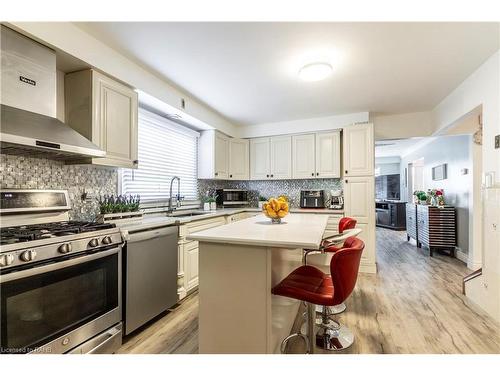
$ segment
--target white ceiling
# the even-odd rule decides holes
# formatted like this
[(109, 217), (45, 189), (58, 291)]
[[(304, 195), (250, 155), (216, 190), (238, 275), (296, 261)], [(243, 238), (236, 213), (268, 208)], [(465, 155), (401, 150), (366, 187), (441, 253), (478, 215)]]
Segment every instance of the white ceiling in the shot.
[(402, 139), (387, 140), (375, 141), (375, 158), (384, 157), (401, 157), (410, 151), (420, 143), (431, 138), (425, 138), (418, 137), (414, 138)]
[[(498, 23), (165, 23), (106, 23), (77, 23), (81, 28), (118, 51), (182, 88), (235, 123), (245, 125), (316, 117), (355, 112), (401, 113), (430, 110), (499, 48)], [(303, 82), (298, 80), (297, 71), (304, 63), (327, 59), (334, 67), (334, 73), (329, 79), (319, 82)]]

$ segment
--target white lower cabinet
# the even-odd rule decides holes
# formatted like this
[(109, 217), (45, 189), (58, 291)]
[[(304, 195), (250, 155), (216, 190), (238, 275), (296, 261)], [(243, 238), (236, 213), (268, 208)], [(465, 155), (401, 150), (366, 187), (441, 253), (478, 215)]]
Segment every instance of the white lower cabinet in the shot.
[(194, 290), (198, 287), (199, 279), (198, 281), (199, 270), (198, 263), (199, 247), (197, 241), (189, 241), (186, 239), (189, 234), (219, 226), (226, 224), (226, 217), (222, 216), (219, 217), (199, 220), (184, 224), (179, 227), (179, 232), (178, 247), (179, 251), (178, 272), (178, 292), (179, 300), (183, 299), (190, 292)]
[(357, 225), (362, 231), (359, 236), (365, 243), (365, 248), (362, 256), (360, 268), (361, 272), (376, 273), (375, 226), (375, 207), (374, 178), (372, 175), (366, 177), (350, 177), (344, 179), (344, 198), (345, 216), (353, 218), (357, 220)]
[(190, 241), (184, 245), (184, 249), (185, 265), (186, 265), (184, 274), (186, 291), (188, 292), (197, 287), (198, 285), (198, 276), (199, 272), (198, 263), (199, 247), (197, 241)]
[(345, 178), (343, 187), (344, 191), (344, 200), (345, 214), (346, 216), (355, 218), (360, 222), (367, 223), (374, 219), (375, 208), (374, 177), (368, 176), (370, 177), (353, 177)]

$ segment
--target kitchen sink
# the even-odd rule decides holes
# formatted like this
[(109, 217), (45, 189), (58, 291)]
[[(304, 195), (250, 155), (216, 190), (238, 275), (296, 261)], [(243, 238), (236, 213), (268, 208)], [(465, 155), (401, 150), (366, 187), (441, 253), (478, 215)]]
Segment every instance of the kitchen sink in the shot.
[(176, 213), (169, 214), (166, 216), (173, 217), (191, 217), (195, 216), (206, 215), (210, 213), (211, 212), (185, 212), (187, 213), (179, 212), (174, 212)]

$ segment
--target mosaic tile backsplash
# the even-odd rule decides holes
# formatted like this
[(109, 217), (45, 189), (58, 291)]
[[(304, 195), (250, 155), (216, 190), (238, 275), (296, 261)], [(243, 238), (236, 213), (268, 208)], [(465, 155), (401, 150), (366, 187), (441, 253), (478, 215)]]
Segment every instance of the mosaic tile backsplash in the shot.
[(277, 180), (269, 181), (265, 180), (261, 181), (231, 181), (209, 180), (198, 180), (198, 190), (200, 198), (208, 192), (212, 193), (216, 189), (224, 188), (229, 189), (245, 189), (249, 191), (249, 198), (251, 206), (257, 206), (258, 198), (261, 195), (267, 198), (284, 194), (290, 198), (291, 207), (299, 207), (300, 190), (313, 189), (324, 189), (328, 200), (330, 195), (330, 190), (342, 188), (342, 183), (341, 179), (305, 179), (303, 180)]
[[(69, 213), (71, 220), (93, 220), (99, 211), (96, 199), (99, 195), (110, 194), (117, 194), (117, 183), (118, 175), (116, 169), (85, 165), (66, 165), (61, 161), (38, 158), (0, 154), (0, 188), (5, 189), (11, 188), (22, 189), (61, 189), (68, 190), (72, 207)], [(94, 198), (87, 201), (82, 201), (81, 196), (85, 191)]]

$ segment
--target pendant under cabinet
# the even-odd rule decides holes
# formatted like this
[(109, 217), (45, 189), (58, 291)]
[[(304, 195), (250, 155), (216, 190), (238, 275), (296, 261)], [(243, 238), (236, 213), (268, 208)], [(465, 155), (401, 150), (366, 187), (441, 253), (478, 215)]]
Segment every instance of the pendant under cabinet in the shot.
[(106, 157), (82, 159), (80, 162), (115, 167), (138, 168), (138, 96), (134, 89), (119, 82), (94, 70), (83, 70), (65, 75), (65, 113), (66, 123), (106, 152)]

